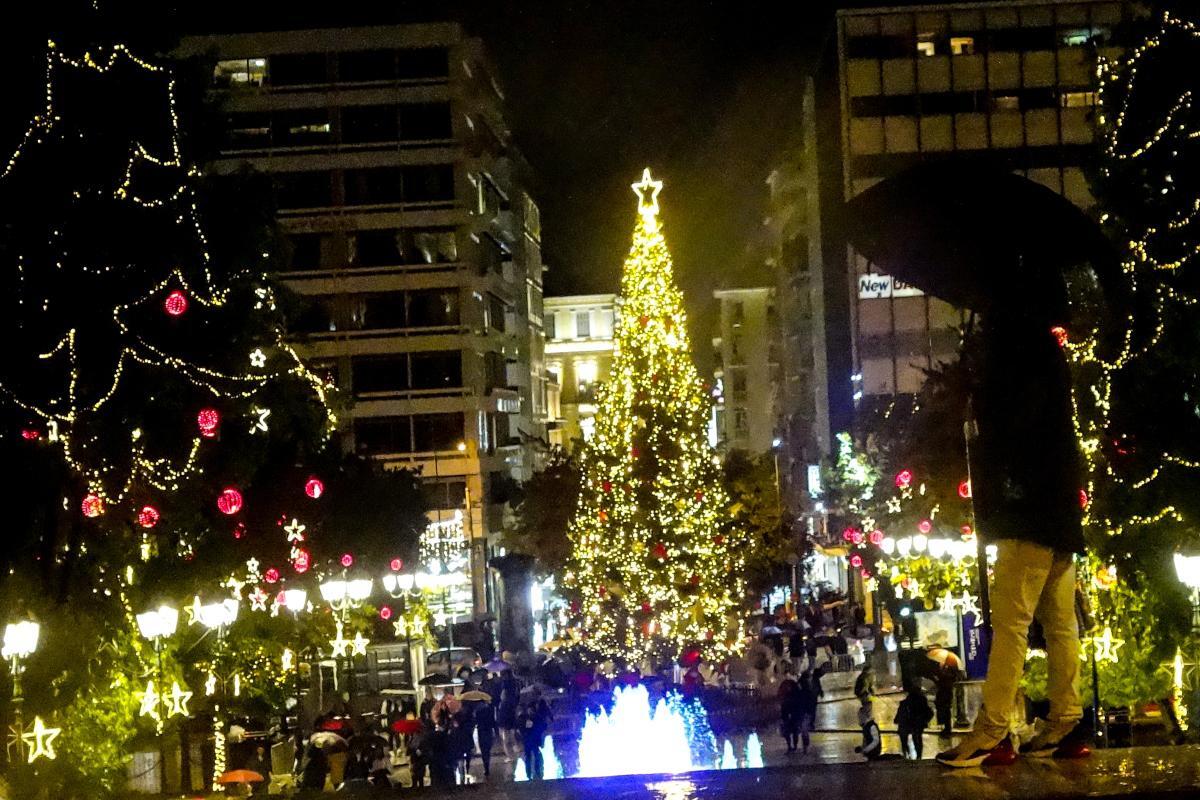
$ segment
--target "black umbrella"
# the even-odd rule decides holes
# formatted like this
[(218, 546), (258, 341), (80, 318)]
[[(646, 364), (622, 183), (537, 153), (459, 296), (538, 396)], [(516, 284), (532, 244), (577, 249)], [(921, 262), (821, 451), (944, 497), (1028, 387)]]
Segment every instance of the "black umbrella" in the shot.
[(1002, 303), (1018, 304), (1025, 311), (1051, 321), (1066, 323), (1068, 310), (1063, 275), (1068, 268), (1090, 267), (1109, 301), (1123, 295), (1119, 256), (1094, 220), (1063, 196), (1023, 177), (984, 163), (959, 161), (923, 162), (862, 192), (846, 205), (848, 238), (855, 248), (883, 271), (959, 307), (983, 311)]
[(449, 678), (444, 675), (435, 673), (425, 676), (418, 681), (418, 685), (438, 687), (447, 686), (458, 686), (463, 685), (463, 681), (456, 678)]

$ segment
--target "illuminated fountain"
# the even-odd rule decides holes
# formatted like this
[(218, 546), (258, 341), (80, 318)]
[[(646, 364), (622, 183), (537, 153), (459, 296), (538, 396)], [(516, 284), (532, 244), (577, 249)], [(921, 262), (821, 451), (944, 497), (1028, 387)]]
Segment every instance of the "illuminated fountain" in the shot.
[[(598, 777), (614, 775), (677, 773), (699, 770), (762, 767), (762, 747), (757, 735), (752, 733), (747, 740), (744, 760), (739, 764), (733, 744), (726, 739), (721, 751), (709, 726), (706, 711), (697, 703), (687, 703), (675, 694), (659, 700), (652, 712), (649, 694), (643, 686), (617, 688), (611, 711), (588, 715), (578, 743), (578, 771), (571, 777)], [(551, 737), (547, 736), (542, 749), (545, 779), (566, 777)], [(527, 779), (524, 762), (518, 759), (513, 780), (522, 781)]]

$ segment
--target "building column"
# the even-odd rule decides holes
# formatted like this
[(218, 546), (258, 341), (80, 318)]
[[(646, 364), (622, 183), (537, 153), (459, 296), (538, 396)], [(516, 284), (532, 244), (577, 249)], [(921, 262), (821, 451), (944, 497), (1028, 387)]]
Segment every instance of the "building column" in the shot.
[(500, 612), (500, 649), (513, 652), (531, 652), (533, 648), (533, 617), (531, 603), (531, 592), (535, 559), (530, 555), (512, 553), (491, 559), (490, 563), (501, 575), (502, 597)]

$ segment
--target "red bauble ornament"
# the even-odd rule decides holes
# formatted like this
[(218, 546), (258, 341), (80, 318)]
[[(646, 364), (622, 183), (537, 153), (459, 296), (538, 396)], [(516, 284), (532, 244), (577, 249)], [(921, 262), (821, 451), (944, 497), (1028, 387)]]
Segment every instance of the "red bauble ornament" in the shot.
[(30, 428), (21, 430), (21, 434), (22, 438), (28, 441), (32, 441), (40, 439), (41, 435), (40, 431)]
[(863, 558), (858, 554), (856, 553), (851, 556), (849, 560), (852, 567), (857, 568), (861, 568), (863, 563)]
[(168, 294), (164, 302), (164, 309), (168, 315), (176, 317), (180, 316), (186, 312), (189, 304), (187, 296), (185, 293), (179, 290), (174, 290)]
[(871, 576), (870, 570), (863, 568), (860, 572), (861, 577), (864, 579), (869, 579)]
[(689, 581), (690, 585), (695, 586), (699, 585), (700, 579), (698, 575), (694, 574), (690, 576)]
[(843, 539), (848, 542), (853, 541), (854, 537), (858, 532), (855, 528), (849, 527), (843, 530)]
[(883, 531), (876, 529), (871, 532), (868, 536), (868, 541), (873, 545), (879, 545), (885, 537)]
[(895, 475), (895, 485), (899, 488), (906, 488), (910, 486), (913, 479), (913, 475), (911, 471), (906, 468)]
[(243, 538), (246, 532), (246, 528), (244, 523), (238, 523), (237, 527), (234, 529), (233, 534), (234, 538), (239, 540)]
[(396, 572), (400, 571), (403, 567), (403, 560), (398, 557), (391, 559), (389, 565), (391, 570)]
[(379, 611), (379, 615), (382, 620), (387, 621), (391, 619), (393, 615), (392, 609), (388, 606), (382, 606)]
[(569, 605), (571, 613), (576, 614), (580, 611), (580, 605), (578, 601), (572, 600)]
[(312, 499), (319, 499), (324, 492), (324, 487), (323, 482), (318, 478), (312, 477), (305, 483), (305, 494)]
[(350, 553), (346, 553), (341, 556), (340, 563), (344, 568), (348, 568), (352, 566), (354, 562), (354, 558)]
[(205, 438), (212, 438), (216, 436), (217, 431), (220, 421), (220, 416), (218, 411), (213, 408), (202, 408), (197, 415), (197, 423), (201, 436)]
[(713, 537), (714, 544), (719, 546), (724, 543), (724, 539), (723, 535), (718, 534)]
[(862, 543), (864, 540), (864, 536), (861, 531), (855, 530), (852, 536), (852, 542), (857, 545)]
[(217, 500), (218, 509), (223, 513), (227, 515), (232, 515), (238, 513), (241, 509), (243, 505), (243, 498), (240, 492), (236, 488), (228, 487), (222, 491)]
[(696, 501), (702, 501), (705, 495), (702, 490), (698, 490), (695, 494)]
[(971, 536), (973, 533), (973, 529), (969, 524), (964, 524), (960, 529), (962, 536), (965, 537)]
[(1069, 340), (1068, 333), (1063, 326), (1054, 326), (1049, 330), (1061, 348), (1065, 348)]
[(1080, 489), (1078, 497), (1079, 505), (1082, 510), (1086, 510), (1090, 500), (1089, 496), (1085, 489)]
[(641, 610), (645, 613), (651, 613), (651, 604), (648, 602), (643, 602), (641, 605)]
[(640, 457), (640, 449), (635, 446), (630, 448), (630, 453), (633, 458), (637, 458)]
[(100, 516), (104, 511), (104, 503), (101, 497), (93, 493), (85, 496), (81, 504), (81, 509), (84, 516), (90, 518), (94, 518)]
[(970, 499), (972, 496), (972, 488), (970, 479), (967, 479), (960, 482), (958, 486), (958, 495), (964, 499)]
[(606, 493), (611, 492), (612, 488), (612, 483), (606, 480), (602, 482), (602, 491)]
[(273, 567), (268, 569), (267, 569), (263, 576), (265, 581), (270, 584), (273, 584), (278, 582), (280, 578), (279, 570)]
[(932, 529), (932, 522), (926, 519), (918, 523), (918, 530), (923, 534), (928, 534)]
[(664, 544), (660, 542), (655, 544), (652, 549), (652, 553), (654, 557), (664, 561), (667, 557), (667, 549)]
[(156, 508), (147, 504), (140, 511), (138, 515), (138, 524), (147, 529), (154, 527), (159, 522), (160, 514)]
[(292, 563), (294, 569), (299, 575), (307, 572), (310, 566), (310, 554), (301, 548), (297, 553)]

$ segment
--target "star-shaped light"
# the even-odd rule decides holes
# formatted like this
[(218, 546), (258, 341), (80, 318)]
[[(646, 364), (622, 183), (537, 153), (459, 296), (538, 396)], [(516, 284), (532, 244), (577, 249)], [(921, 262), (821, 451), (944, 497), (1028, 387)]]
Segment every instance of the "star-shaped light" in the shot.
[(964, 590), (958, 601), (958, 606), (961, 610), (964, 616), (971, 613), (974, 617), (974, 627), (979, 627), (982, 623), (982, 615), (977, 603), (977, 598), (971, 595), (968, 591)]
[(204, 690), (206, 696), (212, 696), (215, 694), (216, 690), (217, 679), (215, 673), (210, 671), (206, 680)]
[(178, 682), (174, 682), (171, 689), (170, 704), (168, 712), (168, 717), (178, 715), (186, 717), (190, 713), (186, 705), (193, 695), (191, 691), (184, 690), (179, 686)]
[(902, 512), (901, 500), (898, 496), (894, 496), (886, 501), (886, 505), (888, 513), (893, 514), (898, 514)]
[(356, 632), (355, 636), (351, 643), (351, 655), (366, 655), (367, 645), (369, 644), (369, 640), (363, 637), (361, 632)]
[(248, 595), (251, 605), (251, 611), (267, 611), (267, 602), (271, 596), (259, 586), (252, 592)]
[(193, 601), (190, 605), (183, 607), (188, 617), (187, 623), (189, 627), (201, 622), (201, 613), (202, 605), (199, 596), (195, 595)]
[(959, 606), (959, 601), (948, 589), (943, 595), (939, 597), (937, 601), (940, 613), (954, 613)]
[(663, 182), (652, 179), (648, 166), (644, 171), (641, 181), (630, 185), (634, 192), (639, 196), (639, 212), (646, 221), (654, 220), (659, 211), (658, 196), (663, 186)]
[(260, 573), (260, 563), (258, 559), (251, 557), (246, 563), (247, 570), (249, 575), (257, 577)]
[(267, 356), (261, 348), (257, 348), (251, 352), (249, 358), (252, 366), (260, 369), (266, 367)]
[(53, 742), (61, 732), (61, 728), (54, 728), (46, 727), (40, 717), (35, 717), (34, 724), (32, 731), (22, 734), (23, 741), (30, 746), (27, 763), (32, 764), (37, 758), (44, 757), (51, 761), (56, 758), (56, 753), (53, 747)]
[(343, 631), (343, 625), (341, 621), (336, 622), (336, 637), (331, 641), (332, 653), (332, 657), (337, 658), (346, 656), (348, 649), (353, 642), (344, 638)]
[(235, 575), (229, 577), (224, 584), (224, 586), (230, 589), (234, 600), (240, 600), (241, 596), (241, 591), (246, 584), (246, 583)]
[(146, 689), (140, 695), (140, 704), (139, 715), (146, 716), (160, 722), (159, 702), (160, 697), (152, 680), (147, 682)]
[[(1100, 635), (1092, 637), (1085, 641), (1090, 643), (1096, 660), (1100, 662), (1116, 663), (1119, 659), (1117, 651), (1126, 641), (1113, 636), (1110, 627), (1106, 626)], [(1084, 649), (1081, 648), (1081, 659), (1085, 659)]]
[(302, 524), (294, 517), (289, 524), (283, 528), (287, 534), (287, 542), (302, 542), (305, 540), (304, 533), (306, 526)]
[(281, 658), (281, 668), (284, 672), (291, 671), (294, 667), (294, 653), (289, 649), (285, 648), (282, 653)]
[[(9, 733), (7, 739), (6, 753), (10, 761), (20, 760), (24, 758), (24, 737), (26, 730), (24, 724), (19, 723), (9, 726)], [(16, 754), (15, 759), (13, 753), (16, 749)]]
[(271, 414), (270, 409), (265, 409), (254, 407), (251, 410), (251, 416), (256, 419), (253, 419), (249, 430), (253, 434), (260, 432), (267, 432), (269, 428), (267, 421)]

